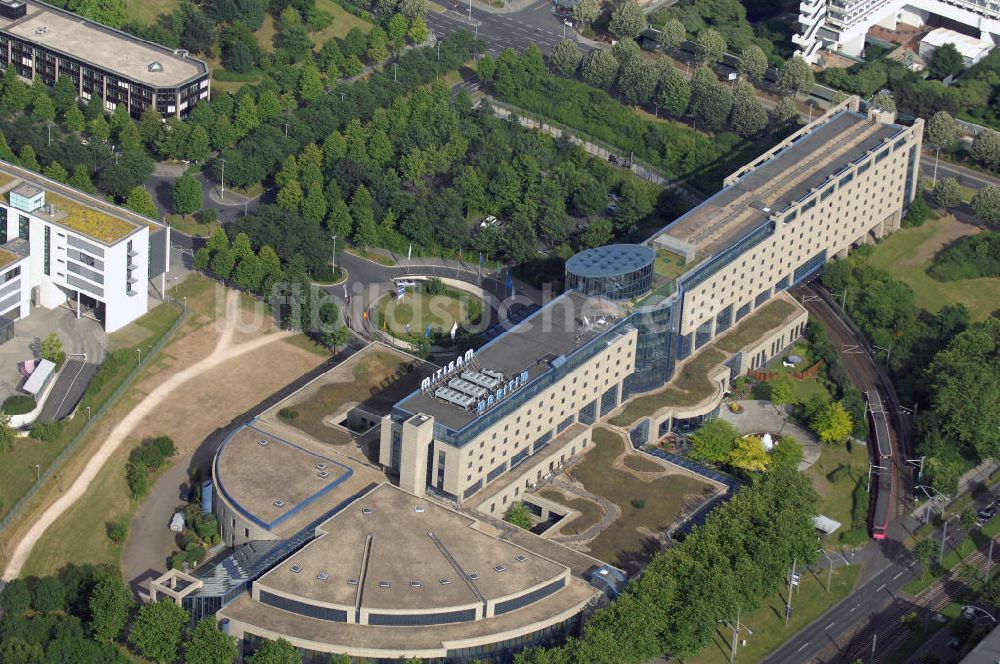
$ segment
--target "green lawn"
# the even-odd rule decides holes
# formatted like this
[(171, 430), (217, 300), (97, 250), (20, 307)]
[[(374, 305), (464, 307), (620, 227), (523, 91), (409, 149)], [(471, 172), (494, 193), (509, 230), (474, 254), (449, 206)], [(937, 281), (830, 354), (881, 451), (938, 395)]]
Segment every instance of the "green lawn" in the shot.
[(656, 250), (656, 255), (654, 265), (654, 271), (658, 275), (667, 277), (671, 279), (675, 279), (690, 269), (695, 263), (687, 264), (684, 257), (668, 250), (660, 248)]
[(963, 303), (968, 307), (974, 320), (985, 319), (1000, 307), (1000, 278), (986, 278), (970, 279), (948, 282), (940, 282), (927, 275), (926, 270), (933, 257), (934, 249), (958, 236), (954, 225), (958, 223), (952, 215), (943, 215), (938, 219), (929, 221), (919, 228), (902, 229), (879, 243), (875, 248), (870, 260), (873, 265), (887, 270), (894, 276), (909, 285), (915, 292), (917, 305), (931, 312), (936, 312), (945, 305)]
[[(659, 548), (659, 543), (645, 533), (665, 530), (675, 522), (682, 509), (685, 496), (691, 495), (707, 497), (713, 490), (712, 486), (685, 474), (674, 474), (651, 481), (644, 481), (634, 474), (612, 467), (613, 461), (625, 451), (626, 440), (617, 433), (601, 427), (593, 429), (594, 446), (579, 464), (574, 465), (568, 473), (590, 492), (614, 502), (621, 510), (622, 516), (590, 543), (589, 553), (600, 559), (608, 561), (633, 573), (642, 568)], [(641, 508), (632, 505), (632, 500), (637, 498), (645, 501)]]
[(211, 236), (219, 226), (217, 221), (209, 224), (202, 223), (192, 215), (186, 215), (172, 214), (167, 216), (167, 221), (169, 226), (189, 235), (206, 238)]
[(711, 396), (716, 388), (714, 384), (706, 375), (726, 359), (726, 355), (713, 348), (706, 348), (686, 363), (667, 386), (653, 393), (633, 399), (620, 414), (612, 418), (610, 422), (617, 426), (627, 427), (640, 418), (668, 405), (688, 406), (693, 405)]
[[(842, 523), (842, 528), (831, 537), (835, 539), (840, 533), (851, 529), (852, 492), (857, 482), (867, 476), (869, 458), (865, 446), (855, 445), (849, 450), (846, 445), (822, 445), (819, 461), (804, 472), (821, 498), (817, 509), (820, 513)], [(834, 481), (830, 481), (827, 476), (842, 466), (848, 468), (850, 472), (844, 473)]]
[[(804, 380), (800, 380), (792, 377), (791, 372), (808, 368), (809, 364), (808, 360), (809, 356), (808, 343), (802, 340), (773, 360), (770, 365), (764, 371), (778, 373), (776, 380), (786, 380), (790, 385), (797, 404), (806, 404), (816, 396), (827, 402), (832, 398), (830, 391), (819, 374)], [(774, 381), (770, 381), (762, 383), (755, 383), (752, 390), (753, 398), (769, 400)], [(797, 355), (805, 361), (794, 368), (782, 366), (781, 358), (792, 355)]]
[[(74, 417), (68, 420), (60, 436), (54, 442), (43, 442), (28, 438), (16, 438), (13, 451), (3, 455), (0, 462), (0, 514), (5, 513), (24, 495), (35, 481), (35, 463), (43, 473), (84, 425), (88, 417), (85, 408), (81, 406)], [(109, 350), (139, 347), (146, 349), (162, 337), (180, 314), (179, 309), (171, 305), (161, 304), (133, 323), (109, 337)], [(102, 388), (88, 393), (83, 402), (90, 405), (93, 413), (101, 406), (134, 367), (134, 363), (124, 366), (106, 381)], [(57, 470), (54, 480), (60, 478)]]
[(140, 22), (147, 25), (153, 23), (159, 15), (164, 14), (170, 15), (180, 4), (179, 0), (125, 0), (125, 5), (126, 13), (129, 18)]
[(333, 16), (333, 21), (321, 31), (310, 33), (310, 36), (318, 49), (327, 40), (332, 37), (342, 39), (352, 28), (357, 27), (366, 34), (373, 28), (371, 23), (349, 12), (332, 0), (316, 0), (315, 5), (317, 10), (327, 12)]
[(469, 320), (469, 299), (476, 299), (471, 295), (456, 298), (449, 295), (431, 295), (422, 291), (407, 290), (401, 300), (390, 294), (382, 299), (379, 304), (387, 328), (396, 336), (407, 336), (406, 324), (411, 325), (409, 336), (423, 336), (427, 325), (431, 326), (432, 331), (447, 334), (456, 322), (460, 327)]
[[(761, 661), (785, 641), (850, 593), (853, 588), (861, 565), (834, 568), (830, 593), (826, 592), (826, 570), (815, 573), (804, 571), (801, 575), (800, 590), (792, 597), (793, 614), (787, 628), (784, 623), (784, 609), (786, 601), (786, 587), (766, 598), (759, 609), (742, 613), (740, 620), (754, 633), (750, 636), (745, 632), (739, 637), (747, 640), (747, 645), (738, 647), (734, 661), (741, 664), (748, 664)], [(720, 624), (715, 632), (712, 643), (695, 656), (685, 660), (685, 664), (725, 664), (729, 661), (732, 632), (728, 626)]]

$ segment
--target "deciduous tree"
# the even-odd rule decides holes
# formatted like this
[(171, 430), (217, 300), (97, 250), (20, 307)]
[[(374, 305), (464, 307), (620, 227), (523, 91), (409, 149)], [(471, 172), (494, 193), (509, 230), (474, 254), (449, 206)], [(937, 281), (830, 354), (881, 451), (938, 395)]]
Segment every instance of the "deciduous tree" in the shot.
[(737, 438), (735, 446), (728, 459), (729, 466), (752, 472), (763, 472), (768, 468), (771, 460), (759, 436), (750, 435)]
[(661, 71), (656, 100), (658, 107), (674, 118), (682, 118), (687, 111), (691, 98), (691, 89), (688, 83), (673, 65), (669, 65)]
[(853, 430), (853, 419), (840, 402), (831, 402), (827, 407), (819, 411), (810, 424), (811, 428), (824, 443), (837, 443), (846, 440)]
[(609, 30), (620, 39), (635, 39), (641, 31), (647, 27), (645, 15), (636, 0), (624, 0), (613, 12), (609, 24)]
[(695, 56), (696, 62), (702, 65), (710, 65), (721, 61), (724, 52), (726, 47), (726, 40), (720, 33), (710, 28), (703, 28), (699, 33), (695, 41)]
[(130, 190), (124, 204), (125, 207), (141, 215), (154, 219), (159, 219), (159, 212), (150, 194), (142, 186), (136, 186)]
[(691, 444), (690, 454), (693, 458), (705, 461), (720, 463), (726, 462), (734, 449), (740, 433), (728, 422), (721, 419), (716, 419), (708, 422), (690, 436)]
[(962, 56), (954, 44), (950, 43), (945, 43), (935, 51), (927, 71), (930, 77), (935, 79), (942, 80), (950, 76), (953, 76), (961, 72), (964, 67), (964, 61)]
[(970, 155), (972, 159), (989, 169), (994, 170), (1000, 169), (1000, 132), (987, 129), (976, 135), (973, 141)]
[(583, 79), (592, 85), (605, 90), (610, 88), (616, 80), (619, 68), (619, 63), (610, 53), (604, 50), (598, 49), (592, 52), (583, 67)]
[(781, 89), (794, 95), (811, 89), (815, 83), (815, 78), (812, 70), (809, 64), (800, 56), (793, 56), (780, 68), (778, 79), (778, 85)]
[(99, 641), (108, 642), (115, 640), (125, 627), (134, 602), (131, 590), (119, 578), (110, 575), (101, 577), (96, 584), (90, 597), (89, 606), (92, 619), (92, 628), (94, 635)]
[(552, 65), (558, 73), (567, 76), (573, 76), (579, 67), (582, 60), (582, 53), (574, 40), (568, 39), (564, 39), (556, 45), (550, 57)]
[(929, 119), (925, 127), (924, 140), (929, 146), (938, 149), (949, 150), (953, 148), (957, 139), (957, 127), (953, 118), (947, 111), (942, 110), (935, 113)]
[(298, 650), (287, 641), (283, 639), (275, 641), (265, 640), (259, 649), (250, 656), (247, 660), (248, 664), (301, 664), (302, 658)]
[(961, 204), (961, 188), (957, 180), (951, 177), (939, 179), (933, 188), (933, 195), (936, 202), (940, 207), (947, 208), (955, 207)]
[(221, 632), (218, 628), (213, 617), (201, 619), (194, 627), (185, 643), (184, 652), (184, 664), (231, 664), (239, 654), (234, 638)]
[(188, 622), (188, 613), (170, 598), (142, 605), (129, 633), (128, 642), (145, 657), (160, 662), (174, 662), (178, 657), (183, 627)]
[(755, 44), (751, 44), (743, 49), (740, 54), (739, 71), (746, 79), (758, 83), (762, 80), (767, 67), (767, 57), (763, 50)]
[(686, 38), (686, 30), (683, 23), (679, 20), (675, 18), (670, 18), (664, 23), (658, 38), (659, 45), (665, 50), (670, 51), (677, 49)]
[(979, 219), (988, 224), (995, 226), (1000, 225), (1000, 188), (990, 185), (986, 185), (978, 191), (974, 195), (971, 201), (971, 206), (974, 213)]

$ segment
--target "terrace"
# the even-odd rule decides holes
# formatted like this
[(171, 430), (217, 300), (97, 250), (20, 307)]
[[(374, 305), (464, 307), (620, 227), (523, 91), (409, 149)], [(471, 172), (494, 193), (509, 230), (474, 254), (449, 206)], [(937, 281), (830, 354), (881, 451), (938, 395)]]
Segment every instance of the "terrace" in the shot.
[(16, 254), (12, 252), (2, 248), (0, 248), (0, 269), (4, 268), (18, 260), (19, 258)]

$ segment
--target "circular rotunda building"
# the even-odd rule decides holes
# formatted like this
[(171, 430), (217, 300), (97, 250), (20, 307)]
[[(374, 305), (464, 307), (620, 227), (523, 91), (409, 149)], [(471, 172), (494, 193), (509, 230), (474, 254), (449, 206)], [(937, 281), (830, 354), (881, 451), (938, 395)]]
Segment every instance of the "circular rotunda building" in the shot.
[(655, 251), (647, 246), (634, 244), (615, 244), (585, 250), (574, 255), (566, 263), (566, 288), (575, 290), (585, 295), (606, 298), (613, 300), (626, 300), (638, 297), (650, 291), (653, 283)]

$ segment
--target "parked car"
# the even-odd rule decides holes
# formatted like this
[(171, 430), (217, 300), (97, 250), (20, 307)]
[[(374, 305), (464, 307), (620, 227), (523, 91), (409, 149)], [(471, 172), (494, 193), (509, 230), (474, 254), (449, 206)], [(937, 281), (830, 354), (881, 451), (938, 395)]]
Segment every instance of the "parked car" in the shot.
[(492, 215), (488, 215), (480, 222), (479, 227), (482, 229), (497, 225), (498, 221), (497, 217)]

